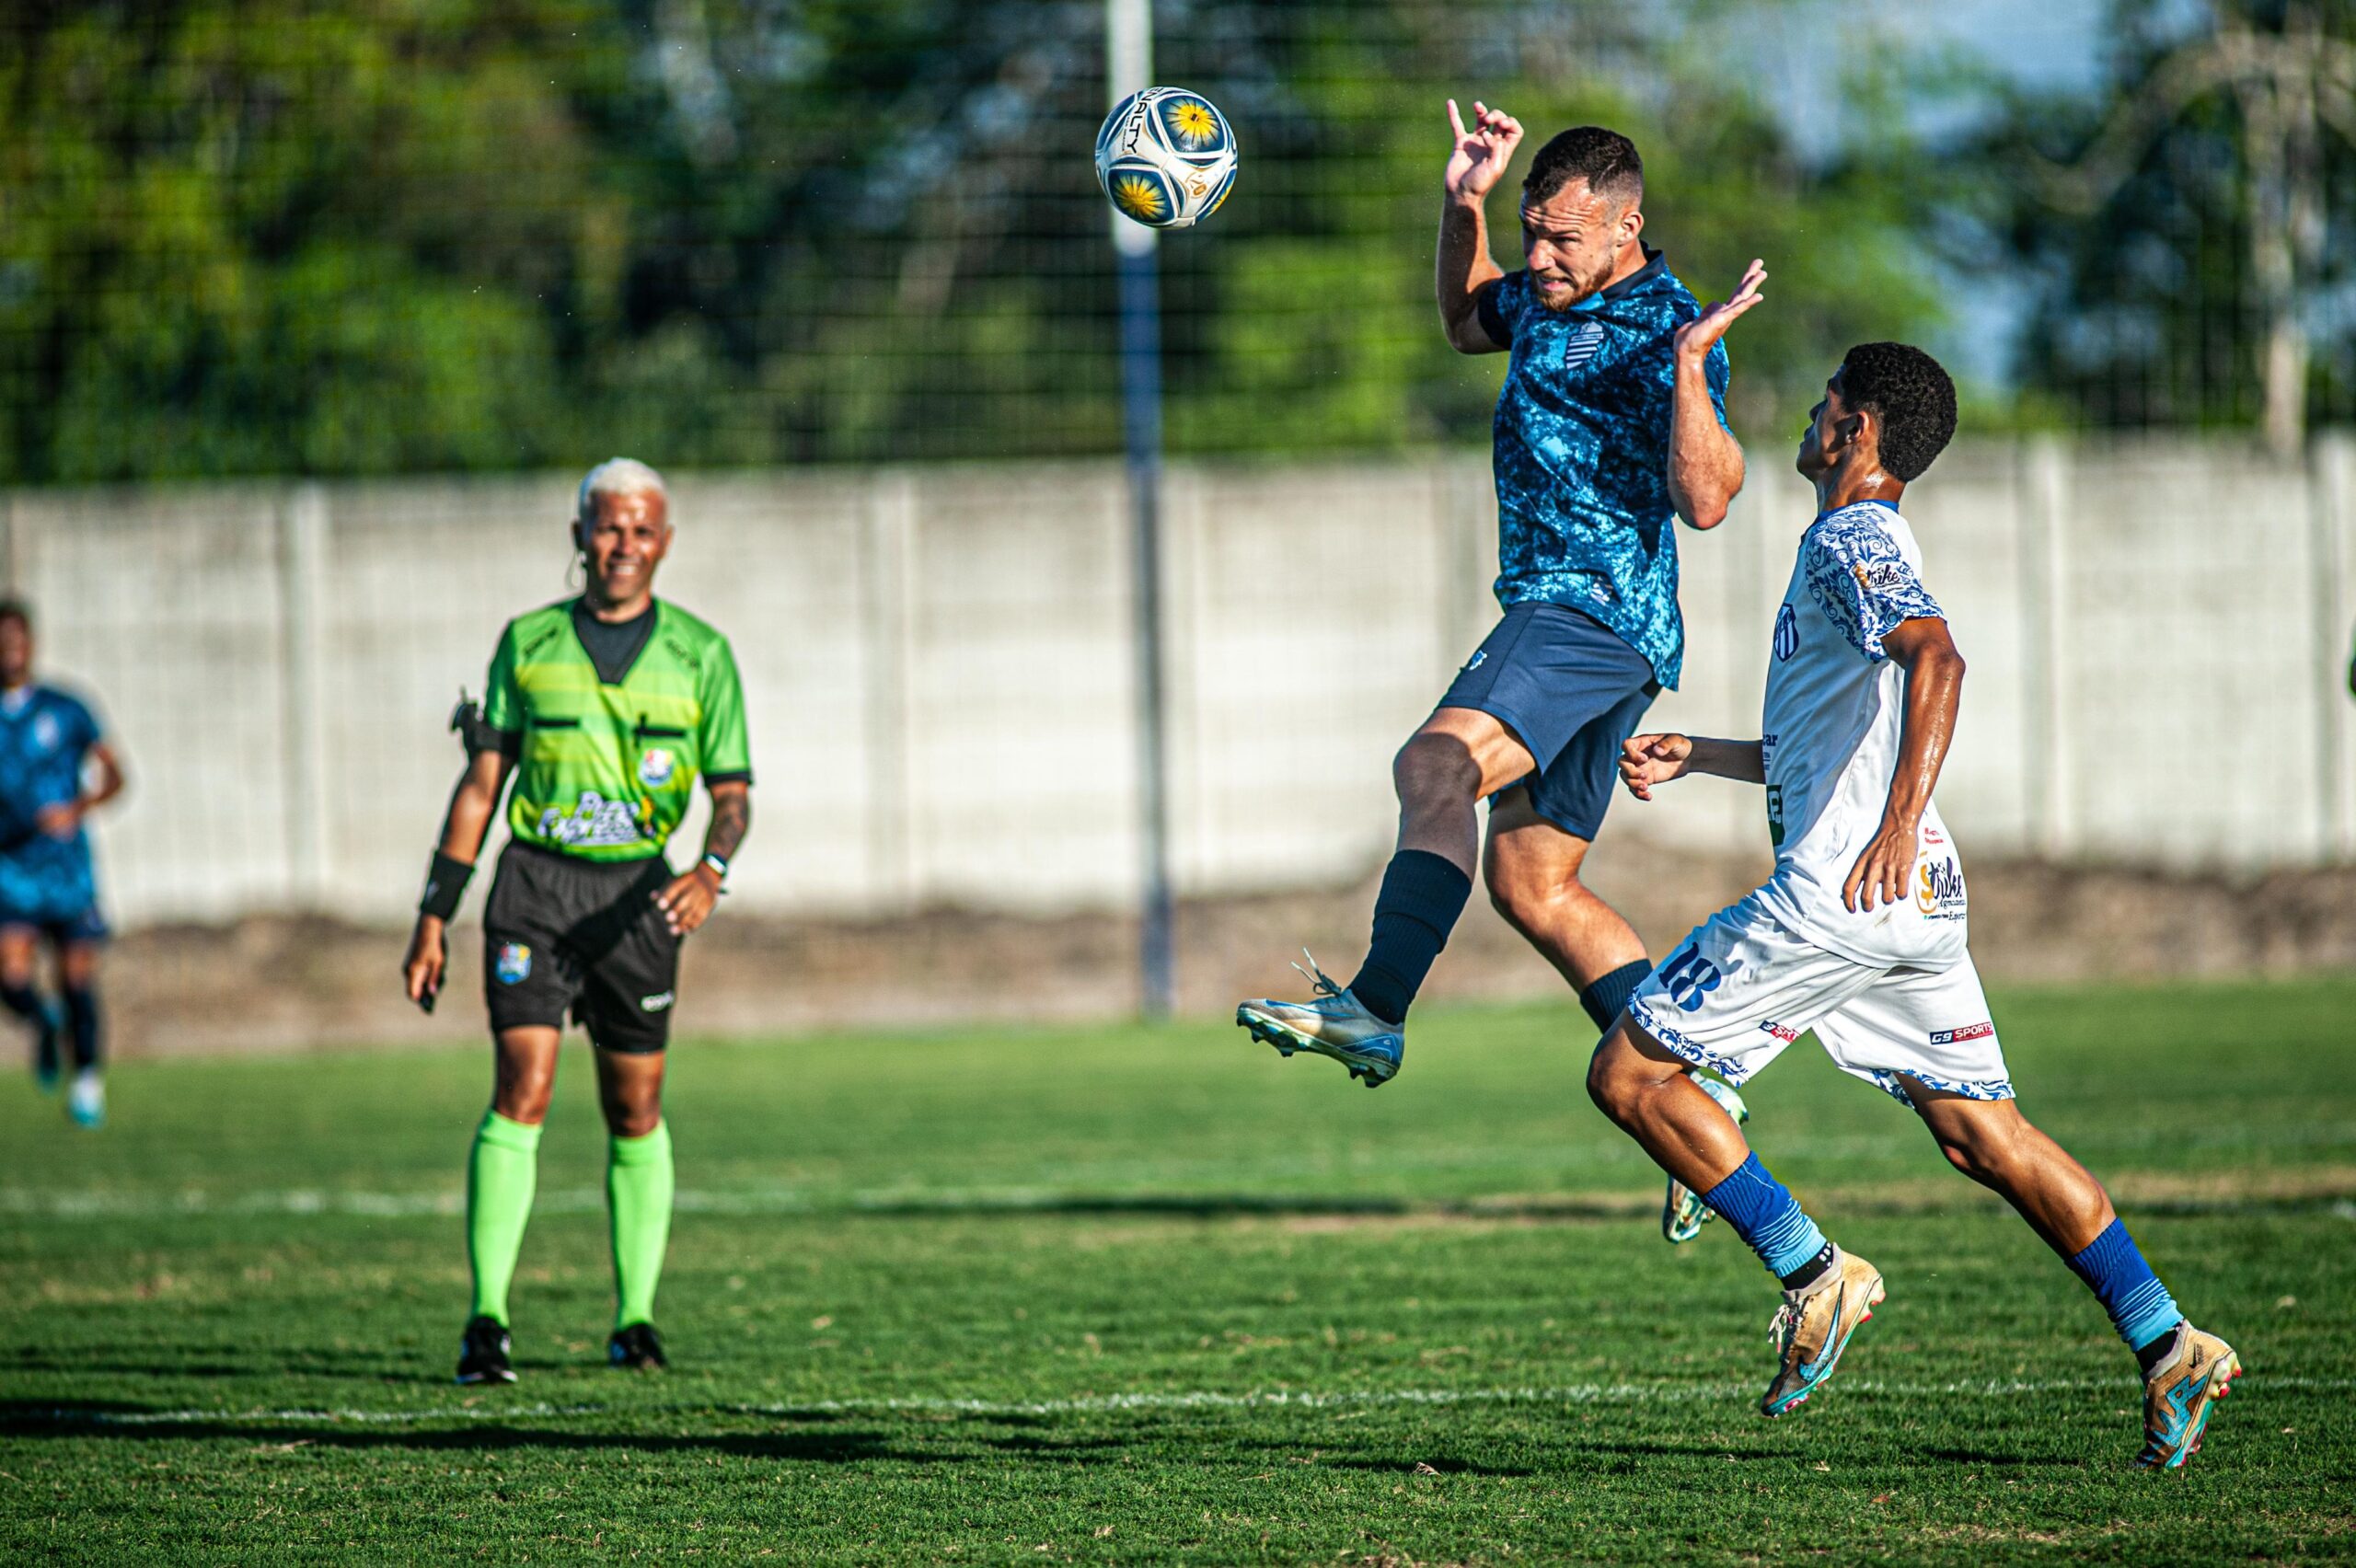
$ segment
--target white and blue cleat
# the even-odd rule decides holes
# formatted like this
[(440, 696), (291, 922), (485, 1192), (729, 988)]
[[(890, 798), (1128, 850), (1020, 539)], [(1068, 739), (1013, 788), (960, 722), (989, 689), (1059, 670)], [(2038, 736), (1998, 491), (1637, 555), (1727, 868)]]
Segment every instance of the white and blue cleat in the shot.
[(103, 1079), (95, 1068), (78, 1070), (69, 1086), (67, 1097), (69, 1115), (75, 1125), (85, 1130), (98, 1130), (104, 1126), (106, 1119), (106, 1104)]
[[(1673, 1246), (1696, 1239), (1704, 1226), (1717, 1216), (1692, 1190), (1673, 1177), (1669, 1180), (1662, 1215), (1663, 1238)], [(1722, 1082), (1696, 1072), (1691, 1077), (1739, 1125), (1748, 1122), (1748, 1108), (1738, 1091)]]
[(1369, 1011), (1353, 995), (1317, 968), (1312, 956), (1304, 951), (1309, 965), (1293, 965), (1311, 980), (1315, 996), (1308, 1003), (1260, 998), (1239, 1005), (1235, 1020), (1256, 1039), (1274, 1046), (1285, 1057), (1307, 1051), (1335, 1059), (1369, 1088), (1377, 1088), (1397, 1075), (1403, 1062), (1403, 1027), (1385, 1021)]

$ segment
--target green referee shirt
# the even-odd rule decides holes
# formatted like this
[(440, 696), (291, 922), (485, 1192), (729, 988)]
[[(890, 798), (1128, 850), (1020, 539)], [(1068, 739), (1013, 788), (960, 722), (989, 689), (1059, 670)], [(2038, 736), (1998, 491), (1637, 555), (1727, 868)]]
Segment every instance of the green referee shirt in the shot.
[(625, 670), (600, 672), (574, 627), (575, 599), (538, 609), (508, 623), (491, 663), (483, 716), (516, 765), (508, 818), (514, 840), (584, 859), (624, 863), (659, 855), (687, 810), (699, 774), (712, 782), (750, 781), (749, 752), (740, 681), (729, 643), (718, 630), (673, 605), (656, 599), (650, 613), (654, 622)]

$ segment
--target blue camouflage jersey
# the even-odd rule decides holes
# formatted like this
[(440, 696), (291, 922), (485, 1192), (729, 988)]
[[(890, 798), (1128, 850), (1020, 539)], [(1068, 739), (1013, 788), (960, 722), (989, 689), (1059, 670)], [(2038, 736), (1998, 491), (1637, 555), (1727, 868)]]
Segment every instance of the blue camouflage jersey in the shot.
[(69, 921), (90, 912), (97, 899), (87, 836), (80, 827), (63, 839), (41, 833), (35, 819), (45, 807), (70, 802), (81, 791), (85, 761), (102, 733), (89, 708), (73, 696), (47, 686), (32, 685), (0, 695), (0, 920)]
[[(1496, 597), (1504, 606), (1535, 601), (1568, 606), (1593, 616), (1647, 659), (1662, 686), (1677, 686), (1683, 649), (1673, 507), (1667, 480), (1674, 383), (1673, 334), (1701, 308), (1658, 252), (1648, 249), (1642, 270), (1560, 313), (1547, 308), (1530, 293), (1526, 271), (1515, 271), (1483, 289), (1478, 303), (1481, 322), (1493, 340), (1510, 346), (1511, 359), (1494, 417), (1494, 471), (1501, 527)], [(1713, 346), (1705, 363), (1707, 386), (1722, 426), (1728, 364), (1723, 341)]]

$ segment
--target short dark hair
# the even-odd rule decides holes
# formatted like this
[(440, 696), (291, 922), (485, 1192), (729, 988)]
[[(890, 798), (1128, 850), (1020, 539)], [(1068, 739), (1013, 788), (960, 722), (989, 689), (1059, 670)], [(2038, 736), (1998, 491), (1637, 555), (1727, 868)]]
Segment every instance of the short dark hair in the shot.
[(1643, 191), (1643, 164), (1635, 145), (1625, 136), (1602, 127), (1582, 126), (1562, 132), (1539, 149), (1523, 183), (1525, 202), (1543, 202), (1574, 180), (1584, 179), (1591, 191), (1625, 208), (1640, 199)]
[(29, 632), (34, 623), (29, 605), (25, 599), (15, 595), (0, 596), (0, 623), (12, 619), (21, 623)]
[(1927, 469), (1953, 438), (1958, 421), (1956, 388), (1949, 375), (1931, 355), (1911, 345), (1886, 341), (1856, 345), (1849, 350), (1840, 369), (1841, 395), (1849, 409), (1872, 410), (1880, 421), (1879, 455), (1885, 471), (1901, 481), (1911, 481)]

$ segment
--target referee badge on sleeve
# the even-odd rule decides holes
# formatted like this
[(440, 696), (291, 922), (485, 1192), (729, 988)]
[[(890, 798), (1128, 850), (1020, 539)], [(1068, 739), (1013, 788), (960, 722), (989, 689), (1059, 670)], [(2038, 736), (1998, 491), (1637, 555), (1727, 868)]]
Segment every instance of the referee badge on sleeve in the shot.
[(516, 942), (502, 943), (494, 956), (494, 975), (501, 984), (514, 986), (530, 976), (532, 963), (532, 951), (528, 945)]

